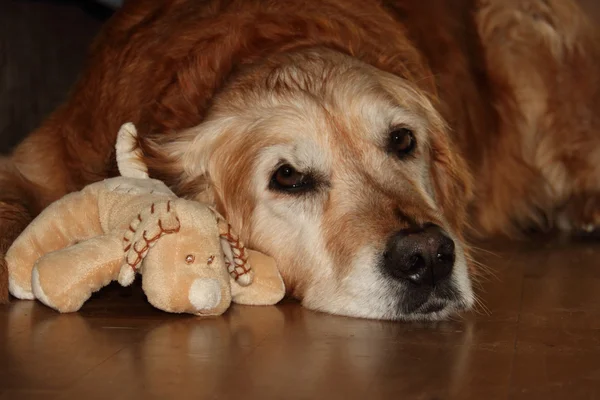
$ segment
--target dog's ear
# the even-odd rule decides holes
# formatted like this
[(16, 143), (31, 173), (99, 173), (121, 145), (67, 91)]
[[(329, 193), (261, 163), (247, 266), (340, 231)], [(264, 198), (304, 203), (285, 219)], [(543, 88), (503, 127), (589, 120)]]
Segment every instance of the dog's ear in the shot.
[(222, 131), (217, 123), (205, 122), (196, 127), (177, 132), (149, 135), (140, 138), (139, 143), (144, 155), (144, 161), (150, 172), (150, 176), (166, 183), (178, 196), (199, 201), (211, 205), (217, 205), (218, 201), (209, 172), (209, 168), (211, 157), (214, 153), (214, 145)]

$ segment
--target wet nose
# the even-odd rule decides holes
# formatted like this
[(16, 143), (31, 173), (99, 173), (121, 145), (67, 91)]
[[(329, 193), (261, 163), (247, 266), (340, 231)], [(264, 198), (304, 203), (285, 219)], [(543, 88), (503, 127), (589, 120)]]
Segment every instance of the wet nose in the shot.
[(398, 232), (389, 240), (384, 257), (384, 267), (391, 275), (397, 279), (411, 282), (420, 286), (433, 286), (445, 279), (451, 274), (455, 259), (455, 245), (442, 228), (436, 225), (431, 225), (417, 230), (402, 230)]

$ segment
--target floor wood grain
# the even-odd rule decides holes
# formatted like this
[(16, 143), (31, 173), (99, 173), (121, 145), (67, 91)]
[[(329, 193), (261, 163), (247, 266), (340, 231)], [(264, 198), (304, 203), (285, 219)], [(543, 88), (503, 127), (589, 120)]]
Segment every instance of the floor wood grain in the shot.
[(205, 399), (389, 399), (593, 399), (600, 396), (600, 244), (590, 243), (512, 243), (490, 246), (492, 252), (480, 251), (478, 258), (490, 271), (477, 287), (483, 306), (451, 321), (432, 323), (396, 323), (345, 318), (308, 311), (291, 300), (274, 307), (232, 307), (223, 317), (204, 319), (161, 313), (147, 304), (139, 287), (127, 288), (109, 287), (90, 300), (78, 314), (61, 315), (36, 302), (16, 301), (0, 310), (0, 398), (5, 399)]

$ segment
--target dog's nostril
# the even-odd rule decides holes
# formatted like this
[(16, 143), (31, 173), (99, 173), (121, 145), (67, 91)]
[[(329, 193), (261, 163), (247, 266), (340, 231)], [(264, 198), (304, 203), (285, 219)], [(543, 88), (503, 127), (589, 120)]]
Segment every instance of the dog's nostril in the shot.
[(384, 254), (384, 265), (387, 272), (398, 279), (407, 280), (419, 285), (433, 285), (445, 279), (451, 274), (455, 259), (455, 243), (444, 232), (441, 228), (435, 225), (429, 225), (419, 230), (400, 231), (391, 238)]
[(417, 272), (424, 267), (426, 263), (422, 255), (420, 254), (416, 254), (411, 256), (406, 266), (405, 265), (406, 271), (408, 274)]
[(455, 258), (455, 247), (454, 243), (451, 239), (446, 237), (442, 241), (437, 251), (437, 257), (440, 262), (454, 262)]
[(437, 256), (438, 262), (453, 262), (454, 260), (454, 256), (450, 254), (438, 253)]

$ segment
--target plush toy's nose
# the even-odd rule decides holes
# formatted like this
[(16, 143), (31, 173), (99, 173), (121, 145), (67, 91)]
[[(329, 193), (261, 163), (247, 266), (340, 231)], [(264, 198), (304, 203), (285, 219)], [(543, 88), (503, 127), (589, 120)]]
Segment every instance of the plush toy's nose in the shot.
[(193, 282), (190, 288), (188, 296), (191, 304), (199, 311), (205, 311), (213, 309), (218, 306), (221, 301), (221, 288), (219, 283), (216, 279), (210, 278), (199, 278)]

